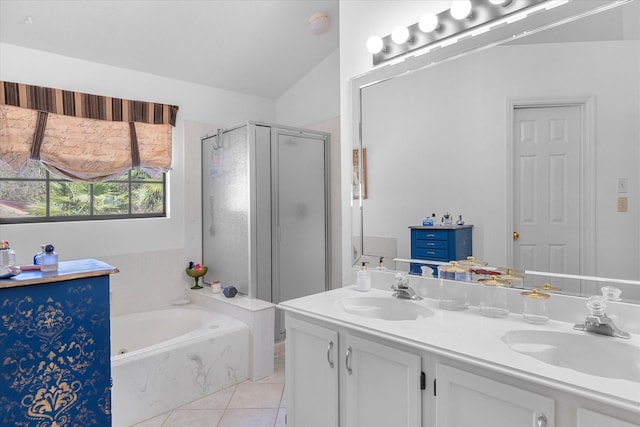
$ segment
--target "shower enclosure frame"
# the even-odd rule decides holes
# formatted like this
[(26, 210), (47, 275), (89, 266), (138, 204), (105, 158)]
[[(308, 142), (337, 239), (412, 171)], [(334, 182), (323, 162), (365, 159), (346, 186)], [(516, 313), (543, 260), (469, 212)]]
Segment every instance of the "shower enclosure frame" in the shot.
[[(210, 269), (214, 266), (211, 277), (222, 280), (222, 285), (232, 284), (251, 298), (256, 298), (276, 303), (294, 297), (303, 296), (296, 289), (293, 296), (287, 294), (287, 289), (280, 281), (283, 268), (305, 268), (305, 266), (289, 266), (281, 254), (282, 248), (280, 240), (282, 229), (280, 222), (283, 216), (280, 211), (281, 187), (278, 183), (278, 174), (281, 170), (279, 151), (279, 145), (283, 138), (300, 138), (322, 143), (323, 183), (323, 219), (324, 261), (322, 271), (324, 278), (313, 285), (307, 294), (330, 289), (331, 272), (330, 173), (330, 133), (260, 122), (248, 121), (231, 127), (218, 130), (217, 134), (202, 138), (202, 251), (203, 261)], [(245, 127), (247, 134), (246, 154), (248, 178), (247, 182), (248, 190), (247, 196), (246, 241), (237, 244), (245, 245), (247, 261), (245, 273), (236, 277), (246, 277), (246, 284), (241, 280), (232, 280), (233, 272), (224, 272), (225, 266), (216, 265), (215, 254), (209, 253), (211, 246), (207, 224), (212, 215), (214, 200), (209, 200), (212, 185), (206, 181), (211, 179), (207, 169), (207, 164), (210, 160), (207, 151), (206, 140), (213, 139), (212, 150), (230, 143), (225, 140), (225, 135)], [(323, 261), (311, 255), (304, 260), (310, 272), (320, 271), (317, 264)], [(276, 314), (276, 339), (284, 338), (284, 323), (279, 312)], [(305, 251), (305, 244), (310, 245), (317, 242), (311, 242), (307, 240), (296, 243), (296, 250)], [(308, 282), (315, 280), (311, 272)], [(302, 287), (308, 283), (298, 283)], [(211, 219), (212, 226), (216, 219)]]

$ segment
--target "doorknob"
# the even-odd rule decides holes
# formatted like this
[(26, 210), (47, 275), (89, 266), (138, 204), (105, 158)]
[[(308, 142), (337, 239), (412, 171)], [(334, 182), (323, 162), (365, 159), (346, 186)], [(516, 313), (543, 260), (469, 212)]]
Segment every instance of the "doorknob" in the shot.
[(513, 234), (513, 240), (517, 240), (519, 237), (519, 233), (516, 231), (514, 231)]

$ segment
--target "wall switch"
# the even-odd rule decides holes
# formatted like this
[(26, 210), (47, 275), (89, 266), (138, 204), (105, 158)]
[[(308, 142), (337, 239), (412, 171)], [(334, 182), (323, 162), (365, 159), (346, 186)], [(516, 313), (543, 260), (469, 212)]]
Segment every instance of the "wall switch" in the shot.
[(626, 196), (619, 196), (617, 200), (617, 211), (620, 212), (627, 212), (627, 208), (628, 200)]
[(619, 193), (627, 193), (627, 186), (628, 188), (627, 178), (618, 178), (618, 182), (617, 191)]

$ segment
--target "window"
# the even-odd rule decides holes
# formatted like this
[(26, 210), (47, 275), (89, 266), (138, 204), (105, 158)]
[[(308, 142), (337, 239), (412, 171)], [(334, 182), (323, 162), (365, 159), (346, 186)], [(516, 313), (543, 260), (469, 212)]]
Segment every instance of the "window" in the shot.
[(38, 161), (30, 161), (27, 167), (20, 175), (16, 175), (8, 165), (0, 161), (0, 224), (114, 219), (160, 217), (166, 216), (166, 173), (154, 178), (139, 169), (133, 169), (109, 181), (96, 183), (75, 182), (48, 172)]

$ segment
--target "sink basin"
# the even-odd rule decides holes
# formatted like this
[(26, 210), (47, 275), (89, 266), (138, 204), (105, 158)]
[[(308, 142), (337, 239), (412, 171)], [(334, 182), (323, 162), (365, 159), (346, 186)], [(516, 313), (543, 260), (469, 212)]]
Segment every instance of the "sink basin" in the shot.
[(414, 320), (434, 315), (431, 310), (414, 301), (408, 300), (403, 300), (391, 297), (347, 297), (338, 301), (338, 306), (348, 313), (368, 318), (392, 321)]
[(514, 351), (535, 358), (545, 363), (582, 372), (588, 374), (602, 377), (629, 380), (635, 382), (640, 382), (640, 348), (613, 337), (582, 333), (530, 330), (508, 331), (501, 339)]

